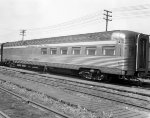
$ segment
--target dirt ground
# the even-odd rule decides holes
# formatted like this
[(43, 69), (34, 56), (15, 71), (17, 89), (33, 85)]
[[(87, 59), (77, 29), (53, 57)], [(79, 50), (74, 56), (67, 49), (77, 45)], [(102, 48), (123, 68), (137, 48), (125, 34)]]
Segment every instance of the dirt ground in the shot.
[[(18, 99), (13, 96), (2, 91), (0, 91), (0, 111), (1, 111), (7, 114), (9, 117), (14, 118), (58, 118), (58, 116), (52, 113), (50, 113), (47, 111), (45, 111), (41, 109), (36, 108), (24, 102), (19, 99)], [(61, 118), (60, 116), (59, 118)]]

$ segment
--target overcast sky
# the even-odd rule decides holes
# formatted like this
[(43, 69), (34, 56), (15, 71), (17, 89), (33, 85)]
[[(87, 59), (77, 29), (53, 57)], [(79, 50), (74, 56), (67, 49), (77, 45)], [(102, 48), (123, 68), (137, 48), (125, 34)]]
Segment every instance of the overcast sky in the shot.
[(150, 0), (0, 0), (0, 43), (21, 40), (20, 30), (24, 29), (27, 30), (26, 33), (25, 40), (28, 40), (38, 38), (43, 38), (57, 36), (67, 35), (96, 32), (101, 32), (105, 31), (105, 21), (103, 18), (104, 9), (111, 10), (113, 13), (109, 15), (113, 15), (111, 23), (109, 22), (108, 30), (130, 30), (143, 33), (150, 34)]

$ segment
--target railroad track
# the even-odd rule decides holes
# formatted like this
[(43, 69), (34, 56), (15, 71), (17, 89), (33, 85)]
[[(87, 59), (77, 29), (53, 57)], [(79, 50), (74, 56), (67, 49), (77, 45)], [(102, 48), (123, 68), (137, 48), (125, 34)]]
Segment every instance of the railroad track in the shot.
[[(0, 71), (4, 74), (6, 74), (14, 77), (15, 76), (24, 79), (28, 79), (28, 80), (40, 83), (57, 87), (60, 87), (66, 90), (67, 90), (84, 94), (88, 95), (105, 99), (112, 101), (117, 102), (124, 104), (130, 105), (130, 106), (139, 108), (143, 110), (150, 111), (150, 108), (146, 106), (146, 105), (150, 103), (150, 102), (147, 98), (148, 98), (150, 97), (149, 95), (144, 94), (140, 94), (135, 96), (131, 96), (126, 94), (127, 92), (131, 94), (139, 94), (134, 92), (128, 91), (122, 90), (122, 91), (120, 90), (116, 92), (113, 91), (117, 89), (112, 90), (112, 88), (108, 87), (109, 88), (102, 89), (98, 86), (92, 84), (84, 83), (85, 84), (75, 81), (69, 80), (65, 80), (61, 78), (50, 77), (44, 76), (39, 74), (39, 75), (31, 73), (25, 72), (21, 72), (18, 70), (14, 70), (7, 68), (8, 69), (4, 68)], [(124, 99), (116, 99), (119, 97), (124, 97)], [(130, 102), (134, 100), (136, 103), (132, 102)], [(138, 103), (142, 103), (140, 104), (136, 104)], [(141, 96), (145, 95), (144, 96), (144, 97)], [(146, 100), (145, 97), (147, 97)], [(109, 93), (109, 97), (108, 95)], [(108, 89), (110, 90), (107, 90)], [(126, 93), (123, 93), (124, 92)], [(125, 99), (127, 100), (124, 100)]]
[[(34, 101), (20, 95), (15, 93), (15, 92), (9, 90), (5, 88), (0, 87), (0, 90), (10, 94), (18, 98), (24, 100), (22, 101), (26, 101), (26, 103), (28, 103), (38, 107), (39, 108), (41, 108), (48, 111), (52, 112), (58, 116), (60, 116), (60, 118), (71, 118), (71, 116), (67, 116), (67, 115), (60, 112), (52, 109), (48, 107)], [(0, 118), (1, 118), (2, 115), (2, 118), (11, 118), (4, 113), (0, 111)]]
[(8, 115), (1, 111), (0, 112), (0, 118), (10, 118)]

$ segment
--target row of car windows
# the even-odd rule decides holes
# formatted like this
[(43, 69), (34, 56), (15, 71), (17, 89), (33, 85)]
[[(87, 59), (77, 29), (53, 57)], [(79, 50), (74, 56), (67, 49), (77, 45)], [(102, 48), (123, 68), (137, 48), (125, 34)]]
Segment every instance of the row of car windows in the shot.
[[(111, 56), (112, 56), (116, 55), (115, 46), (105, 46), (103, 47), (102, 48), (102, 55)], [(95, 47), (86, 47), (85, 52), (86, 55), (97, 55), (97, 48)], [(74, 55), (80, 55), (81, 53), (81, 47), (72, 47), (71, 54)], [(63, 55), (67, 55), (68, 53), (68, 48), (66, 47), (62, 47), (64, 48), (60, 48), (60, 54)], [(57, 51), (58, 53), (58, 49), (56, 48), (50, 48), (50, 53), (49, 51), (50, 55), (54, 55), (58, 54)], [(48, 54), (48, 48), (41, 48), (41, 54), (44, 55)]]

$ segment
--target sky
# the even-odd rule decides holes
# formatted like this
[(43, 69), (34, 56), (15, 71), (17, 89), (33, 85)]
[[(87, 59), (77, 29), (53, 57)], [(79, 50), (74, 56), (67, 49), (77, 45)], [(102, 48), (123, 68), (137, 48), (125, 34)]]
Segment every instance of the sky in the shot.
[(129, 30), (143, 33), (150, 34), (150, 0), (0, 0), (0, 43), (22, 40), (22, 35), (20, 35), (21, 30), (26, 30), (24, 40), (44, 38), (60, 36), (69, 35), (88, 33), (97, 32), (101, 32), (105, 31), (105, 20), (103, 19), (104, 15), (104, 9), (112, 11), (111, 15), (113, 20), (108, 23), (108, 30)]

